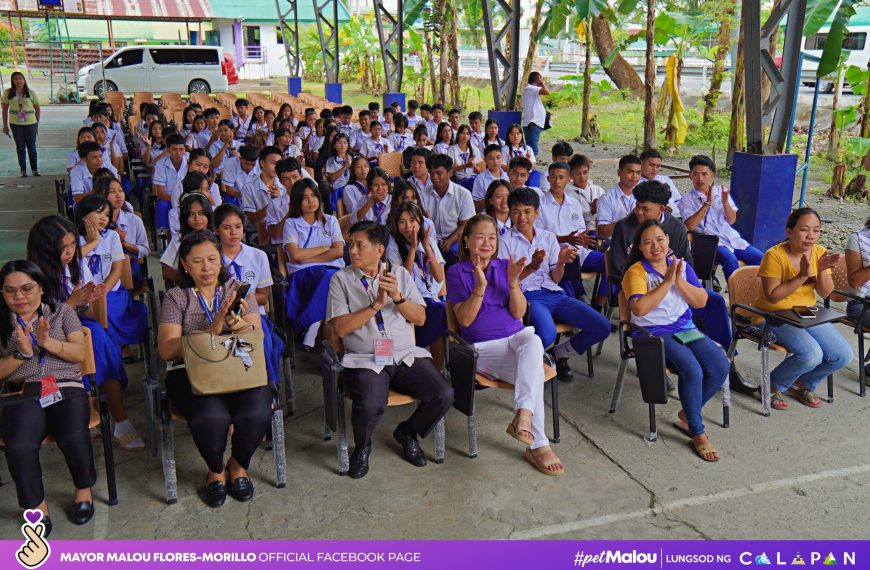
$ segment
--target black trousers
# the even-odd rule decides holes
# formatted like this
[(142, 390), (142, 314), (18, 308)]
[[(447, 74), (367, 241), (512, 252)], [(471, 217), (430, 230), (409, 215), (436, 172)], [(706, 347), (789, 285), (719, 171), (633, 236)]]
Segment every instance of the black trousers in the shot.
[(346, 388), (352, 400), (352, 409), (351, 418), (355, 447), (370, 445), (372, 433), (387, 407), (389, 389), (415, 398), (419, 403), (415, 411), (404, 423), (403, 427), (407, 433), (425, 437), (448, 411), (453, 401), (453, 389), (434, 365), (430, 358), (415, 358), (413, 365), (409, 367), (403, 364), (385, 367), (379, 374), (365, 368), (349, 368), (344, 371)]
[(81, 388), (62, 388), (63, 400), (43, 409), (37, 400), (6, 407), (3, 411), (0, 427), (5, 443), (5, 453), (10, 472), (16, 487), (19, 506), (24, 509), (34, 509), (45, 499), (39, 454), (43, 439), (49, 434), (53, 436), (64, 457), (76, 488), (83, 489), (92, 487), (96, 481), (96, 471), (88, 427), (90, 414), (87, 393)]
[(214, 395), (194, 395), (185, 369), (168, 371), (166, 382), (168, 395), (171, 402), (186, 418), (196, 446), (211, 472), (220, 473), (226, 468), (223, 460), (227, 444), (227, 436), (230, 425), (234, 427), (231, 444), (231, 455), (243, 469), (248, 469), (252, 457), (267, 430), (271, 415), (271, 389), (269, 385), (228, 394)]

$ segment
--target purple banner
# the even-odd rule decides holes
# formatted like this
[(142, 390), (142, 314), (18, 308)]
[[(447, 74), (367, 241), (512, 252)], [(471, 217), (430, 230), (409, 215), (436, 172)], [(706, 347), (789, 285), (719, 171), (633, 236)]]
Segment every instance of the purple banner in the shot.
[(526, 570), (571, 568), (598, 569), (728, 569), (764, 566), (785, 566), (870, 568), (870, 542), (846, 541), (473, 541), (72, 541), (41, 539), (41, 525), (24, 524), (20, 541), (0, 541), (0, 569), (35, 568), (79, 570), (107, 568), (116, 569), (250, 569), (297, 568), (325, 569), (340, 568), (442, 570), (522, 569)]

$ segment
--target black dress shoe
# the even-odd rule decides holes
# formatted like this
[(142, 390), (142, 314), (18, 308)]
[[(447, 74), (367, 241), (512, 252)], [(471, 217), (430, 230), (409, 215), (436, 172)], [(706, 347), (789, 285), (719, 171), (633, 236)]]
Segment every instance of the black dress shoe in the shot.
[(250, 479), (246, 477), (239, 477), (233, 480), (231, 480), (228, 475), (228, 492), (232, 497), (241, 502), (247, 501), (253, 498), (254, 494), (254, 487)]
[(713, 275), (712, 278), (713, 290), (718, 293), (721, 292), (722, 288), (720, 283), (716, 275)]
[(44, 530), (42, 534), (42, 538), (48, 538), (52, 531), (53, 525), (50, 517), (46, 516), (43, 516), (40, 522), (44, 525)]
[(83, 525), (90, 521), (93, 516), (95, 511), (92, 502), (77, 502), (70, 507), (68, 513), (71, 522), (76, 525)]
[(402, 446), (403, 450), (402, 456), (407, 461), (413, 465), (419, 467), (427, 466), (427, 461), (425, 455), (420, 446), (416, 436), (406, 434), (402, 429), (401, 423), (393, 432), (394, 439)]
[(570, 383), (574, 381), (573, 373), (570, 367), (567, 359), (559, 359), (556, 363), (557, 379), (562, 382), (566, 383)]
[(204, 499), (207, 505), (213, 508), (221, 507), (226, 501), (227, 492), (225, 484), (220, 481), (215, 481), (206, 484), (204, 492)]
[(350, 462), (348, 474), (351, 479), (359, 479), (365, 476), (369, 470), (369, 460), (371, 452), (371, 446), (356, 447), (350, 458)]
[(732, 367), (729, 375), (730, 389), (741, 394), (751, 395), (755, 394), (757, 390), (756, 387), (746, 382), (745, 380), (736, 368)]

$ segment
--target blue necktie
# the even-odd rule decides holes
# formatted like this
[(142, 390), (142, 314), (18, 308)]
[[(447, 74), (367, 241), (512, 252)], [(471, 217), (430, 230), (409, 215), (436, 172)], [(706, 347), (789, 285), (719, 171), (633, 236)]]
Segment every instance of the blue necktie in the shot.
[(382, 214), (386, 207), (384, 203), (378, 202), (373, 205), (373, 211), (376, 223), (382, 223), (380, 218)]
[(234, 261), (229, 264), (229, 268), (233, 271), (237, 280), (242, 281), (242, 270), (241, 266)]
[(102, 256), (98, 254), (95, 254), (88, 257), (88, 266), (93, 276), (101, 276), (102, 262)]

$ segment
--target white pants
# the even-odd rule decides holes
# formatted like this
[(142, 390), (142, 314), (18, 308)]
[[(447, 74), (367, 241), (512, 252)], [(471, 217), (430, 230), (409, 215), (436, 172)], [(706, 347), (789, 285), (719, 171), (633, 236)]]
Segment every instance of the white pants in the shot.
[(534, 440), (531, 446), (533, 450), (550, 444), (545, 432), (544, 381), (543, 356), (544, 350), (541, 340), (534, 332), (533, 327), (527, 327), (509, 337), (476, 343), (474, 346), (478, 353), (478, 369), (496, 377), (500, 380), (515, 384), (514, 403), (514, 410), (525, 409), (532, 412), (531, 423)]

